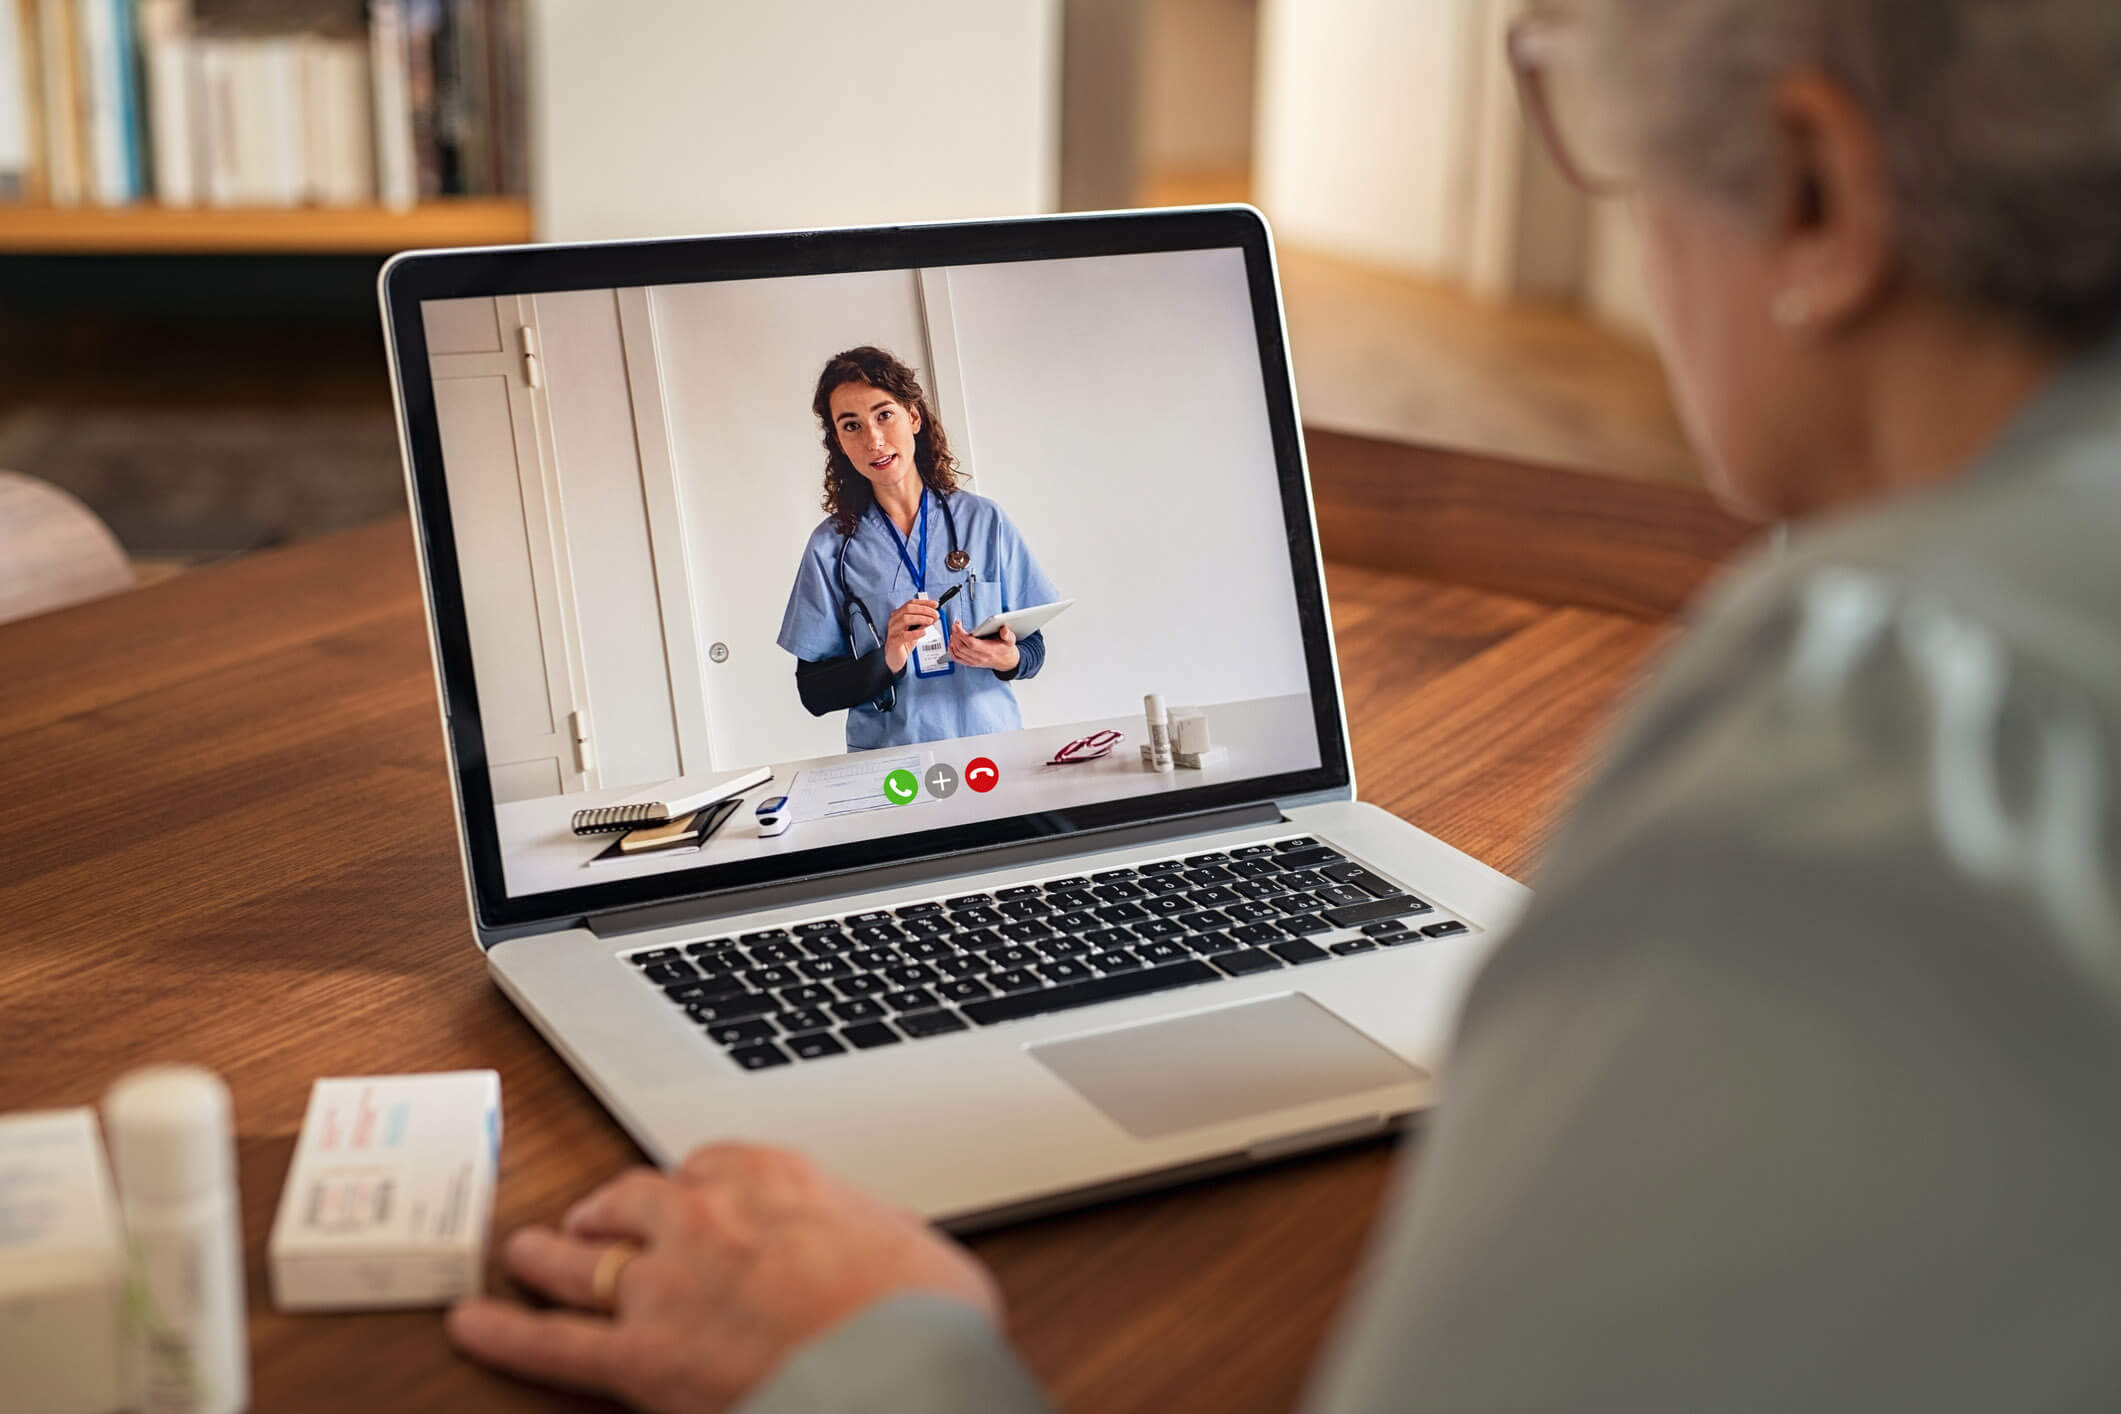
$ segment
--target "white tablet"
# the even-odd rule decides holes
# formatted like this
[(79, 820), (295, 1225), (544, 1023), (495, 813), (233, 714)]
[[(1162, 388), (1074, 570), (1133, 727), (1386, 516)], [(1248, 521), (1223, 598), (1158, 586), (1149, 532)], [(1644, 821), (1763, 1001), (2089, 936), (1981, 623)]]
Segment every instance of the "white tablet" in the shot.
[(993, 614), (969, 631), (973, 637), (990, 637), (998, 633), (1001, 627), (1008, 626), (1020, 640), (1037, 631), (1072, 605), (1072, 598), (1046, 604)]

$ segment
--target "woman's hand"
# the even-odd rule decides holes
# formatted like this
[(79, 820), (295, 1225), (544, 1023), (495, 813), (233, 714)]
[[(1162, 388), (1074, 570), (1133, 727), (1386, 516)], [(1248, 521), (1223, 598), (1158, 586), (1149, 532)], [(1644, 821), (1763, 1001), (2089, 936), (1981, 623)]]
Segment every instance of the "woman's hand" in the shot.
[(949, 640), (949, 655), (955, 662), (969, 667), (986, 668), (999, 672), (1013, 671), (1018, 665), (1021, 657), (1014, 631), (1005, 623), (992, 638), (973, 637), (961, 623), (954, 623)]
[[(790, 1151), (724, 1144), (700, 1148), (670, 1177), (644, 1167), (621, 1175), (569, 1209), (558, 1231), (534, 1226), (514, 1232), (505, 1249), (507, 1267), (517, 1279), (569, 1309), (535, 1311), (510, 1301), (474, 1297), (453, 1308), (446, 1323), (451, 1339), (472, 1358), (520, 1376), (615, 1396), (636, 1408), (654, 1411), (720, 1411), (758, 1387), (803, 1344), (879, 1300), (908, 1291), (941, 1294), (999, 1321), (1000, 1299), (988, 1273), (969, 1254), (913, 1215), (841, 1184)], [(604, 1253), (619, 1240), (640, 1246), (613, 1282), (614, 1311), (593, 1313), (595, 1272)]]
[(888, 667), (894, 675), (903, 670), (914, 646), (941, 616), (935, 601), (917, 598), (906, 602), (893, 612), (887, 623), (884, 647)]

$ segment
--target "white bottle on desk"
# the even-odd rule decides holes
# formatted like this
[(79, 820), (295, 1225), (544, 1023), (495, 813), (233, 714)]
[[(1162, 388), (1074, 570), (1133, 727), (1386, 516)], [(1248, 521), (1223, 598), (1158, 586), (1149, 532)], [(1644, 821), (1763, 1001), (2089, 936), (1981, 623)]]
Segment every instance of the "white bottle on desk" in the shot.
[(229, 1091), (213, 1072), (190, 1066), (156, 1066), (120, 1078), (104, 1098), (104, 1119), (127, 1235), (129, 1265), (126, 1312), (138, 1408), (145, 1414), (236, 1414), (248, 1405), (249, 1389), (244, 1274)]

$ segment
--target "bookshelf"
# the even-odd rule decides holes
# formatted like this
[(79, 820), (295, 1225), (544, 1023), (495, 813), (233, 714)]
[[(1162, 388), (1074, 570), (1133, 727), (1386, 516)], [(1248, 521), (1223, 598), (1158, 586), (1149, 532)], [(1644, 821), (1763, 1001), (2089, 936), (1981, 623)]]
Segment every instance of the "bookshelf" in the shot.
[(527, 198), (436, 198), (402, 210), (382, 206), (217, 208), (213, 207), (0, 205), (0, 254), (384, 254), (412, 248), (520, 243), (531, 240), (532, 214)]

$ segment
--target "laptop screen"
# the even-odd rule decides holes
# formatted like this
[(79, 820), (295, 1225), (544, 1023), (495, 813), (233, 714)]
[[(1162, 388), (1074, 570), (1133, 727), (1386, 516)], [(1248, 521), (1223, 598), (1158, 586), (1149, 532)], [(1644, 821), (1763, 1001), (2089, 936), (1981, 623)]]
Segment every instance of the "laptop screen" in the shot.
[(436, 595), (445, 660), (463, 649), (471, 691), (450, 696), (466, 814), (490, 810), (500, 896), (632, 897), (777, 878), (964, 844), (1215, 807), (1265, 783), (1315, 782), (1339, 765), (1338, 702), (1316, 700), (1323, 617), (1300, 474), (1277, 449), (1276, 400), (1289, 421), (1285, 368), (1269, 367), (1247, 249), (1237, 245), (435, 296), (415, 301), (419, 350), (399, 340), (400, 377), (431, 404), (435, 472), (447, 525), (423, 524), (429, 558), (453, 560), (456, 592)]

